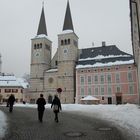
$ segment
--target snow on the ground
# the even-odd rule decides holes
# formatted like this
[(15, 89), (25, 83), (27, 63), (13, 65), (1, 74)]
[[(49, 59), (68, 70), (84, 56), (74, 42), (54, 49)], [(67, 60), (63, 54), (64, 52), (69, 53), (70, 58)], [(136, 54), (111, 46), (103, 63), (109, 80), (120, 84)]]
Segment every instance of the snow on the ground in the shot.
[(4, 113), (1, 111), (0, 112), (0, 138), (4, 137), (5, 132), (7, 127), (6, 121), (6, 117)]
[[(106, 120), (110, 121), (128, 130), (137, 136), (139, 136), (140, 138), (140, 110), (137, 105), (132, 104), (118, 105), (90, 105), (72, 104), (62, 104), (62, 112), (65, 111), (71, 111), (79, 113), (82, 115), (90, 116), (91, 117), (95, 117)], [(17, 104), (14, 106), (24, 107), (28, 107), (37, 108), (37, 105), (29, 104), (24, 104), (26, 105), (21, 104)], [(5, 117), (4, 119), (3, 114), (0, 113), (0, 118), (2, 118), (2, 119), (0, 119), (2, 122), (5, 122)], [(46, 110), (52, 106), (49, 104), (46, 105)], [(3, 125), (2, 127), (0, 122), (0, 128), (3, 128)], [(1, 120), (3, 119), (3, 121)], [(2, 117), (1, 116), (2, 114)]]

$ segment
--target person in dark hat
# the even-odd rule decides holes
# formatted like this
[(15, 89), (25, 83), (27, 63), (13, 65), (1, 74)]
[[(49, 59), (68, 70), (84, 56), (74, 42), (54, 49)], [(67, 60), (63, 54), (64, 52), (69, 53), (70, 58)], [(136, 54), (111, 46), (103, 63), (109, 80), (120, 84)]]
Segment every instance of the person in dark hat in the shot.
[(43, 116), (45, 108), (46, 101), (45, 100), (43, 97), (43, 94), (40, 94), (40, 97), (37, 99), (36, 104), (38, 105), (37, 109), (38, 107), (38, 119), (41, 123), (43, 120)]

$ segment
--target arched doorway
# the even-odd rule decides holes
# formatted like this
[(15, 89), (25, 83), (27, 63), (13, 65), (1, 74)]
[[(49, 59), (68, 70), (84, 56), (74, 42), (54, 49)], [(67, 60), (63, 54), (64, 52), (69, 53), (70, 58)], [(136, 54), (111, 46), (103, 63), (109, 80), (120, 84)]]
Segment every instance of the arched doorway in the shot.
[(48, 97), (48, 103), (51, 104), (52, 102), (52, 96), (50, 94)]

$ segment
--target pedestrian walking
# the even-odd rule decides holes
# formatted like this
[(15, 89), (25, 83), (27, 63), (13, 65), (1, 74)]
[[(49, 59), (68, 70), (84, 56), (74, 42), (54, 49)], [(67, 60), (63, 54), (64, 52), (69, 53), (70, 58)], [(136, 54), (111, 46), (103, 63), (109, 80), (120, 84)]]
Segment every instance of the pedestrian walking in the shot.
[(12, 94), (11, 94), (8, 99), (7, 105), (9, 108), (9, 112), (12, 112), (13, 111), (13, 107), (15, 100), (15, 96)]
[(38, 106), (38, 119), (41, 123), (43, 120), (43, 116), (45, 108), (46, 101), (45, 100), (42, 93), (41, 95), (40, 93), (40, 97), (37, 99), (36, 103)]
[(59, 110), (62, 110), (61, 105), (60, 99), (59, 99), (57, 95), (55, 95), (53, 101), (52, 102), (51, 109), (53, 106), (53, 111), (55, 115), (55, 121), (58, 122), (59, 120), (58, 121), (58, 116)]

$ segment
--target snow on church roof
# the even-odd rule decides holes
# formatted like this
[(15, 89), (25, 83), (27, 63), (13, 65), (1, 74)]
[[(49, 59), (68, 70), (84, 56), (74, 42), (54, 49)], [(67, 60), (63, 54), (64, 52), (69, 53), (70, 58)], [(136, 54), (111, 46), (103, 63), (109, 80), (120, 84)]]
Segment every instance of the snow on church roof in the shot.
[(44, 34), (39, 34), (41, 35), (37, 35), (32, 39), (36, 39), (45, 38), (49, 40), (50, 40), (48, 36)]
[(106, 46), (98, 47), (83, 49), (81, 51), (80, 57), (78, 61), (78, 63), (76, 67), (77, 69), (82, 68), (100, 67), (107, 66), (118, 65), (129, 64), (133, 64), (134, 62), (133, 56), (130, 54), (128, 54), (118, 49), (115, 45), (110, 45), (112, 46)]
[(62, 34), (73, 33), (73, 30), (64, 30), (60, 33), (58, 34), (60, 35)]
[(51, 69), (49, 70), (45, 71), (47, 72), (55, 72), (59, 70), (57, 69)]

